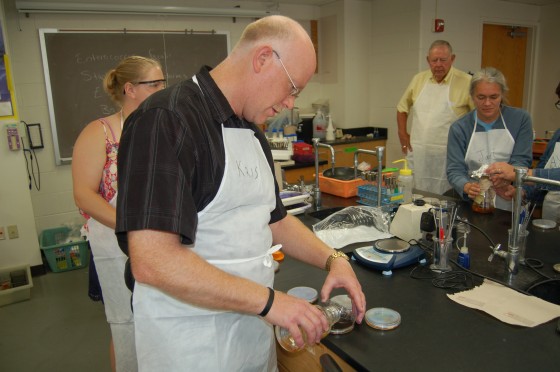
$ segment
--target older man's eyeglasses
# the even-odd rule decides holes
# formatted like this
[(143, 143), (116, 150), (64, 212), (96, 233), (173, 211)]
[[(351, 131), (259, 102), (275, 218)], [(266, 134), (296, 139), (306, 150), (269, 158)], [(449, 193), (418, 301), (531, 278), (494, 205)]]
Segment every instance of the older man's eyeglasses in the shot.
[(290, 96), (297, 97), (299, 93), (300, 90), (298, 89), (294, 83), (283, 62), (278, 53), (274, 50), (273, 51), (273, 52), (276, 56), (281, 64), (292, 86), (291, 93), (290, 91)]
[(139, 84), (146, 85), (153, 88), (165, 88), (167, 84), (167, 83), (166, 79), (157, 79), (159, 80), (144, 81), (132, 82), (132, 84), (137, 85)]
[(559, 100), (555, 103), (555, 107), (559, 110), (560, 110), (560, 100)]

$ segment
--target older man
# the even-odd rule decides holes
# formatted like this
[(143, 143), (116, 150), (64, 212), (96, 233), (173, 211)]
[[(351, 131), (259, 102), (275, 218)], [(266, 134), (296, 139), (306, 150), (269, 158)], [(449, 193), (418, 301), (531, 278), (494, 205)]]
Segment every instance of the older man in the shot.
[[(450, 125), (457, 119), (471, 110), (474, 106), (469, 96), (470, 75), (452, 67), (455, 57), (450, 44), (443, 40), (435, 40), (430, 47), (427, 58), (430, 69), (416, 74), (397, 105), (397, 115), (398, 133), (402, 151), (407, 156), (410, 167), (414, 170), (415, 188), (421, 190), (429, 191), (441, 194), (451, 188), (446, 178), (446, 154), (448, 133)], [(407, 130), (407, 120), (411, 114), (411, 135)]]
[(328, 326), (326, 319), (319, 309), (303, 300), (272, 289), (274, 277), (271, 254), (276, 244), (282, 244), (284, 253), (328, 271), (321, 293), (322, 300), (327, 300), (333, 288), (345, 288), (353, 301), (359, 323), (365, 314), (365, 296), (346, 256), (325, 245), (296, 218), (286, 214), (274, 178), (272, 156), (265, 135), (255, 126), (285, 108), (292, 108), (296, 97), (314, 74), (316, 63), (313, 45), (307, 33), (297, 22), (283, 16), (269, 16), (248, 25), (234, 49), (214, 70), (204, 68), (191, 79), (171, 87), (152, 97), (127, 120), (119, 151), (119, 195), (117, 213), (117, 230), (123, 250), (129, 253), (132, 273), (136, 280), (133, 297), (137, 352), (140, 371), (276, 371), (275, 345), (272, 324), (289, 329), (298, 347), (304, 344), (303, 330), (309, 343), (317, 343)]

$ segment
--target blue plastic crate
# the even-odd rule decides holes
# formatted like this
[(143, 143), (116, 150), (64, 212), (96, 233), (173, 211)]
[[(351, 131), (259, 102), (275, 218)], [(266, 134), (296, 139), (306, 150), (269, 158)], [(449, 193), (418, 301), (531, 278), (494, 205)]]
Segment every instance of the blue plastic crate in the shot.
[(88, 242), (82, 238), (72, 241), (68, 241), (68, 236), (71, 230), (67, 227), (56, 227), (58, 228), (46, 229), (40, 235), (40, 245), (41, 249), (44, 253), (50, 268), (52, 272), (61, 272), (83, 268), (87, 266), (89, 262)]

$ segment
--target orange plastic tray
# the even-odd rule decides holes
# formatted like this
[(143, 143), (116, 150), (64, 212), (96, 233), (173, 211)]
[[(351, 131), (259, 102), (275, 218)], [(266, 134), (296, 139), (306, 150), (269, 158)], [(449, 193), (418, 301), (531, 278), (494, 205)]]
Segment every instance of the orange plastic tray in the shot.
[(345, 198), (356, 196), (358, 191), (358, 186), (360, 186), (368, 183), (369, 182), (361, 179), (357, 179), (346, 181), (339, 180), (332, 178), (328, 177), (324, 177), (321, 172), (319, 176), (319, 185), (321, 192), (330, 194)]

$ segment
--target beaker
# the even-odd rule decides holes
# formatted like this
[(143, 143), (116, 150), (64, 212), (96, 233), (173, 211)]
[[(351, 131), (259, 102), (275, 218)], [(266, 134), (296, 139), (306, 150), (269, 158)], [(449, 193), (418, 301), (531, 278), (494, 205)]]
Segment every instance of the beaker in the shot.
[(492, 183), (487, 175), (482, 175), (478, 183), (480, 187), (480, 192), (475, 198), (472, 205), (472, 210), (478, 213), (493, 213), (495, 207), (494, 203), (495, 197), (495, 191), (492, 186)]
[(517, 246), (518, 250), (519, 263), (524, 264), (525, 260), (526, 242), (529, 231), (525, 229), (519, 229), (517, 236), (517, 245), (513, 240), (513, 236), (512, 229), (508, 229), (508, 252), (512, 246), (513, 247)]
[(432, 271), (445, 272), (453, 270), (449, 263), (449, 254), (452, 247), (453, 237), (445, 237), (444, 239), (440, 239), (436, 238), (433, 239), (434, 249), (433, 263), (429, 266)]

